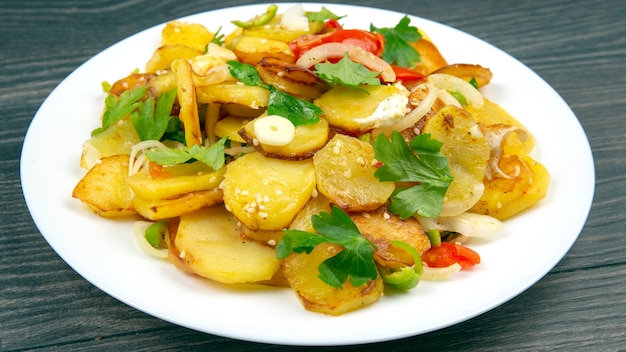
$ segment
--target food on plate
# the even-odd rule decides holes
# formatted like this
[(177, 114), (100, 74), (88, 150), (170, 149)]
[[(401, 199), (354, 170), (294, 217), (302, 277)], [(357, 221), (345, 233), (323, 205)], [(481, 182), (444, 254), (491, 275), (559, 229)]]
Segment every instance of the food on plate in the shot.
[(332, 315), (341, 315), (379, 301), (386, 289), (411, 290), (423, 280), (447, 280), (460, 270), (480, 270), (480, 249), (472, 246), (472, 237), (492, 237), (508, 219), (537, 204), (549, 192), (550, 172), (530, 155), (536, 143), (530, 130), (501, 107), (481, 94), (481, 88), (489, 85), (494, 73), (477, 63), (448, 63), (431, 38), (406, 16), (388, 28), (373, 22), (369, 28), (344, 28), (341, 16), (325, 8), (305, 11), (301, 4), (284, 9), (274, 4), (252, 19), (232, 19), (232, 29), (226, 34), (208, 24), (173, 21), (163, 26), (160, 45), (142, 68), (107, 85), (101, 121), (84, 143), (79, 164), (87, 171), (71, 193), (101, 217), (137, 219), (132, 230), (146, 254), (170, 261), (183, 272), (224, 284), (256, 284), (291, 288), (306, 310)]

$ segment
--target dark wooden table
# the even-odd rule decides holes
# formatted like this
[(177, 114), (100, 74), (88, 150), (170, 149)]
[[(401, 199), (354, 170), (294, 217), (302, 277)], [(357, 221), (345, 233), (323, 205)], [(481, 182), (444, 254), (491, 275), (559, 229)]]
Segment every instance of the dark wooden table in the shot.
[[(563, 260), (540, 281), (522, 294), (492, 311), (445, 329), (410, 338), (371, 345), (326, 348), (332, 350), (412, 351), (416, 350), (497, 351), (508, 349), (518, 351), (558, 350), (569, 351), (617, 351), (626, 349), (626, 163), (626, 5), (621, 1), (608, 0), (590, 1), (511, 1), (355, 0), (344, 3), (384, 8), (427, 18), (452, 26), (481, 38), (508, 52), (534, 70), (555, 88), (570, 105), (584, 127), (593, 150), (596, 170), (596, 193), (589, 217), (578, 240)], [(0, 0), (0, 233), (0, 349), (6, 351), (43, 350), (215, 350), (226, 351), (297, 350), (302, 348), (266, 345), (209, 335), (177, 326), (142, 313), (105, 294), (70, 269), (48, 245), (32, 221), (22, 196), (19, 171), (21, 149), (25, 133), (34, 114), (53, 88), (82, 63), (110, 45), (138, 31), (178, 17), (223, 7), (253, 3), (245, 0), (234, 1), (198, 0), (177, 1), (59, 0)]]

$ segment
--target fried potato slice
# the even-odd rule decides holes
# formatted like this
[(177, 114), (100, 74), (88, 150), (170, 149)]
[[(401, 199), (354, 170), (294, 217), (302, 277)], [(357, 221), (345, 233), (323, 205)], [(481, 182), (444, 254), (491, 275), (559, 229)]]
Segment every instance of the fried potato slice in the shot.
[(207, 46), (214, 37), (214, 34), (201, 24), (174, 20), (166, 24), (161, 33), (161, 45), (182, 44), (195, 49), (201, 52), (205, 51)]
[(280, 90), (289, 94), (305, 100), (312, 100), (317, 98), (331, 88), (328, 85), (310, 70), (301, 67), (293, 63), (283, 61), (273, 58), (265, 57), (255, 66), (261, 78), (265, 83), (273, 86)]
[(275, 58), (282, 61), (293, 63), (295, 62), (295, 56), (287, 43), (282, 41), (251, 36), (242, 36), (237, 42), (233, 48), (233, 51), (241, 62), (255, 65), (263, 59), (267, 57)]
[(186, 145), (202, 145), (202, 133), (200, 125), (200, 121), (198, 111), (198, 106), (196, 98), (196, 91), (193, 79), (191, 64), (186, 60), (177, 60), (172, 63), (172, 68), (176, 74), (177, 88), (177, 95), (180, 106), (180, 110), (179, 117), (184, 126)]
[(186, 268), (186, 270), (215, 281), (229, 284), (259, 282), (272, 279), (280, 268), (281, 260), (276, 259), (275, 249), (250, 241), (241, 238), (237, 224), (232, 214), (226, 211), (223, 206), (218, 205), (186, 215), (181, 216), (177, 230), (169, 245), (174, 244), (172, 251), (178, 253), (179, 264)]
[(219, 189), (215, 188), (213, 189), (205, 190), (188, 193), (175, 198), (155, 200), (135, 196), (132, 201), (133, 208), (142, 216), (147, 219), (154, 221), (159, 220), (168, 219), (188, 214), (197, 210), (209, 207), (223, 202), (223, 192)]
[(200, 55), (204, 52), (182, 44), (169, 44), (157, 48), (146, 64), (145, 71), (151, 73), (155, 73), (169, 69), (174, 61), (182, 59), (190, 59)]
[(120, 217), (135, 214), (137, 214), (132, 204), (132, 194), (126, 182), (126, 177), (128, 173), (129, 159), (129, 155), (116, 155), (103, 158), (90, 169), (75, 187), (72, 193), (72, 197), (77, 198), (88, 206), (97, 214), (103, 217), (110, 218)]
[(315, 247), (310, 254), (302, 253), (293, 253), (284, 259), (282, 266), (283, 272), (291, 287), (306, 310), (331, 315), (340, 315), (366, 306), (379, 300), (383, 293), (384, 287), (381, 276), (359, 287), (354, 287), (348, 280), (341, 289), (330, 286), (319, 278), (318, 268), (321, 262), (334, 256), (342, 250), (340, 246), (329, 243), (323, 243)]

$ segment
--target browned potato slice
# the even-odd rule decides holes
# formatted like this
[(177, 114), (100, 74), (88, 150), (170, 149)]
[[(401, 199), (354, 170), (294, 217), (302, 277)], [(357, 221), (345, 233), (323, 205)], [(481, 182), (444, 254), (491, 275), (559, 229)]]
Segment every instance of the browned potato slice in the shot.
[(170, 45), (165, 45), (156, 49), (152, 56), (146, 64), (145, 70), (149, 73), (157, 73), (157, 72), (170, 69), (172, 63), (177, 60), (182, 59), (190, 59), (199, 55), (202, 55), (203, 52), (194, 48), (181, 44), (168, 44)]
[(133, 73), (121, 79), (120, 79), (113, 83), (108, 92), (113, 95), (118, 96), (127, 90), (131, 90), (138, 87), (142, 87), (147, 85), (150, 79), (152, 79), (155, 75), (151, 73)]
[(198, 112), (198, 108), (195, 85), (193, 81), (191, 65), (187, 60), (177, 60), (173, 62), (172, 67), (176, 74), (177, 90), (177, 96), (180, 106), (180, 110), (179, 117), (183, 124), (185, 132), (185, 141), (188, 146), (202, 144), (202, 134)]
[(168, 71), (158, 75), (151, 76), (148, 82), (148, 87), (151, 97), (158, 98), (161, 93), (164, 93), (176, 88), (176, 74), (172, 71)]
[(225, 83), (221, 84), (218, 84), (206, 86), (198, 86), (196, 90), (198, 102), (202, 104), (207, 103), (238, 104), (246, 106), (254, 109), (258, 109), (267, 106), (269, 98), (269, 90), (256, 86), (248, 86), (236, 83)]
[(315, 188), (315, 171), (312, 160), (292, 161), (275, 159), (265, 157), (259, 153), (253, 152), (242, 156), (229, 163), (221, 186), (224, 192), (224, 201), (227, 208), (240, 221), (247, 227), (253, 230), (280, 230), (286, 228), (292, 221), (296, 215), (309, 200)]
[(483, 67), (479, 65), (465, 64), (453, 64), (451, 65), (443, 66), (434, 71), (433, 73), (441, 73), (450, 74), (457, 77), (469, 82), (474, 78), (479, 89), (486, 85), (490, 82), (493, 75), (490, 69)]
[(281, 41), (258, 37), (248, 36), (242, 36), (237, 42), (233, 48), (233, 51), (241, 62), (255, 65), (260, 62), (263, 58), (269, 57), (278, 59), (279, 60), (292, 63), (295, 62), (295, 57), (287, 43)]
[(449, 65), (438, 49), (431, 41), (423, 37), (422, 39), (412, 44), (415, 49), (419, 52), (421, 60), (414, 69), (426, 76), (429, 74), (442, 67), (447, 65)]
[(170, 166), (164, 166), (161, 174), (168, 176), (155, 178), (150, 176), (144, 172), (137, 173), (128, 177), (127, 182), (136, 195), (142, 198), (156, 200), (173, 198), (181, 195), (197, 191), (207, 190), (218, 187), (223, 178), (225, 168), (215, 171), (199, 161), (191, 164), (182, 164)]
[[(488, 125), (502, 124), (523, 127), (523, 124), (521, 123), (511, 115), (504, 109), (494, 102), (484, 98), (484, 103), (482, 107), (478, 109), (471, 105), (466, 108), (472, 115), (475, 121), (481, 124)], [(516, 155), (529, 154), (535, 145), (535, 137), (527, 130), (525, 140), (521, 141), (517, 133), (511, 133), (505, 140), (503, 144), (503, 150), (505, 154)]]
[(455, 178), (450, 185), (445, 196), (441, 216), (454, 216), (470, 209), (479, 199), (484, 188), (483, 182), (490, 153), (489, 144), (470, 114), (466, 111), (449, 104), (443, 108), (426, 122), (422, 132), (431, 134), (432, 138), (444, 143), (440, 152), (447, 157), (451, 175)]
[(272, 279), (280, 267), (281, 261), (276, 258), (275, 249), (250, 241), (242, 240), (233, 215), (225, 210), (223, 206), (215, 206), (180, 217), (181, 218), (173, 242), (181, 264), (190, 271), (198, 275), (215, 281), (229, 284), (258, 282)]
[(241, 237), (244, 239), (247, 239), (269, 247), (275, 248), (278, 243), (281, 239), (284, 232), (281, 230), (251, 230), (241, 223), (240, 228)]
[(300, 160), (312, 157), (317, 151), (325, 145), (329, 137), (329, 127), (328, 123), (325, 119), (321, 119), (318, 123), (314, 124), (295, 126), (295, 135), (292, 141), (286, 145), (282, 146), (276, 146), (259, 143), (256, 139), (254, 131), (254, 126), (255, 120), (248, 122), (239, 133), (242, 138), (249, 144), (255, 147), (255, 149), (264, 155), (270, 157), (291, 160)]
[(546, 196), (548, 191), (550, 180), (550, 175), (547, 169), (540, 163), (527, 156), (511, 156), (506, 154), (500, 161), (500, 166), (506, 173), (514, 173), (518, 167), (520, 171), (518, 176), (512, 179), (502, 178), (496, 178), (490, 181), (485, 180), (485, 190), (482, 196), (470, 211), (483, 214), (489, 215), (501, 220), (508, 218), (530, 207)]
[(375, 258), (378, 264), (390, 268), (400, 268), (406, 266), (410, 266), (414, 264), (412, 255), (406, 251), (392, 246), (391, 241), (396, 240), (405, 242), (414, 247), (420, 255), (430, 248), (430, 241), (424, 232), (418, 221), (414, 218), (409, 218), (403, 221), (397, 216), (388, 212), (384, 206), (374, 211), (368, 212), (353, 213), (349, 215), (358, 228), (362, 235), (376, 245)]
[[(351, 134), (357, 135), (380, 126), (374, 126), (375, 121), (371, 117), (375, 113), (381, 102), (395, 95), (403, 95), (403, 92), (397, 87), (393, 85), (380, 85), (378, 86), (361, 86), (367, 93), (359, 90), (342, 86), (335, 87), (325, 93), (313, 102), (324, 111), (324, 116), (328, 121), (330, 125)], [(400, 116), (395, 116), (396, 119), (403, 117), (404, 113)], [(388, 118), (388, 116), (380, 116), (384, 118)]]
[(219, 189), (210, 189), (208, 190), (198, 191), (185, 194), (175, 198), (156, 200), (147, 199), (139, 197), (134, 197), (132, 203), (137, 212), (145, 218), (153, 221), (173, 218), (221, 203), (223, 200), (223, 192)]
[(192, 23), (175, 20), (167, 23), (161, 33), (161, 45), (182, 44), (193, 48), (204, 53), (208, 44), (213, 39), (214, 34), (201, 24), (196, 23)]
[(88, 139), (82, 146), (81, 167), (86, 169), (90, 169), (103, 158), (116, 155), (130, 155), (132, 146), (141, 141), (131, 121), (127, 118), (123, 118), (109, 128), (95, 136)]
[(313, 160), (317, 182), (318, 191), (329, 199), (333, 203), (348, 212), (365, 211), (373, 210), (385, 203), (395, 188), (394, 182), (380, 182), (374, 175), (376, 168), (374, 164), (374, 152), (372, 146), (353, 137), (337, 134), (320, 150), (314, 155)]
[(312, 71), (301, 67), (293, 63), (282, 61), (272, 58), (266, 57), (257, 64), (256, 68), (262, 80), (267, 84), (271, 85), (280, 90), (289, 94), (305, 100), (312, 100), (317, 98), (330, 88), (324, 81), (319, 79)]
[(74, 189), (72, 193), (72, 197), (77, 198), (90, 207), (94, 212), (103, 217), (111, 218), (124, 216), (136, 213), (131, 203), (132, 197), (131, 191), (126, 182), (126, 178), (128, 174), (129, 159), (129, 155), (117, 155), (103, 158), (102, 157), (101, 162), (92, 167), (79, 182)]
[(306, 310), (332, 315), (340, 315), (366, 306), (377, 301), (382, 296), (384, 288), (381, 277), (359, 287), (354, 287), (348, 280), (341, 289), (335, 288), (322, 281), (319, 277), (318, 267), (321, 262), (335, 255), (343, 249), (339, 246), (328, 243), (319, 244), (310, 254), (303, 253), (301, 254), (293, 253), (284, 259), (282, 266), (284, 275)]

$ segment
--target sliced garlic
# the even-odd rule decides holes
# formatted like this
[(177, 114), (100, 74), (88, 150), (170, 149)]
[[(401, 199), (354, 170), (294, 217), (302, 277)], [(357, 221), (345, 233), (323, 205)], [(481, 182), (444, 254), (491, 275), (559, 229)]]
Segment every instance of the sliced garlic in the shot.
[(295, 127), (291, 121), (279, 115), (270, 115), (257, 118), (254, 122), (254, 134), (259, 143), (274, 146), (283, 146), (289, 144), (293, 139), (295, 135)]

